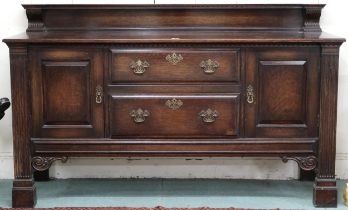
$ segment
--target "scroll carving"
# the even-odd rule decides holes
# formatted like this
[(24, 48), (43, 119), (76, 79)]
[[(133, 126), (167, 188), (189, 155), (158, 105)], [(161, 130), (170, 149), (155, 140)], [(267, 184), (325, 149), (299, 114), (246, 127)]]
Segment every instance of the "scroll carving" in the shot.
[(56, 160), (60, 160), (64, 163), (67, 162), (68, 158), (69, 157), (64, 156), (60, 158), (56, 157), (46, 157), (36, 156), (32, 158), (32, 166), (35, 170), (42, 171), (49, 169), (53, 162), (58, 161)]
[(285, 156), (281, 157), (283, 162), (285, 163), (289, 161), (287, 160), (291, 160), (296, 161), (301, 169), (308, 171), (315, 169), (317, 166), (318, 160), (317, 162), (317, 157), (313, 156), (301, 157), (294, 157)]

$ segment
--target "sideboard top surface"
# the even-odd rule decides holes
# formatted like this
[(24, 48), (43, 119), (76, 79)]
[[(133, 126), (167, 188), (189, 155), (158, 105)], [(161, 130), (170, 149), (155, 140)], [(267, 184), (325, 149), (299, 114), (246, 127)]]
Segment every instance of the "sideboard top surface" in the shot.
[(7, 43), (175, 43), (278, 43), (343, 43), (344, 39), (330, 35), (321, 31), (319, 23), (322, 8), (326, 5), (318, 4), (255, 5), (229, 4), (227, 5), (22, 5), (26, 10), (28, 21), (28, 27), (25, 33), (3, 40)]

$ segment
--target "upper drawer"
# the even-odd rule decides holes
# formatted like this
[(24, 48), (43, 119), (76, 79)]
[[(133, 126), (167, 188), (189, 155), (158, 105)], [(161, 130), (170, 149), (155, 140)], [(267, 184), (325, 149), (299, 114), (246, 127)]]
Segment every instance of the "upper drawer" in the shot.
[(240, 53), (239, 49), (196, 49), (192, 50), (188, 49), (112, 49), (111, 64), (111, 83), (144, 82), (205, 82), (238, 82), (240, 79)]

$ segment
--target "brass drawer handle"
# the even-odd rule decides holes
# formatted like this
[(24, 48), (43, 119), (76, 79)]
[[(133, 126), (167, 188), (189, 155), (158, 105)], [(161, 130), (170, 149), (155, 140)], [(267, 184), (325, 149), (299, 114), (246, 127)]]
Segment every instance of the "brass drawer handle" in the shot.
[(134, 74), (139, 75), (141, 75), (145, 73), (146, 69), (150, 67), (150, 65), (146, 60), (142, 61), (139, 59), (136, 61), (131, 61), (130, 65), (128, 66), (133, 70)]
[(212, 74), (216, 72), (215, 71), (219, 68), (219, 63), (216, 61), (209, 59), (207, 60), (205, 60), (200, 63), (200, 67), (203, 69), (204, 73), (208, 74)]
[(181, 100), (174, 98), (170, 100), (167, 100), (165, 104), (165, 105), (171, 109), (174, 110), (179, 109), (183, 104), (183, 102)]
[(203, 122), (207, 123), (211, 123), (215, 122), (216, 118), (220, 117), (219, 116), (219, 114), (217, 110), (213, 110), (209, 108), (206, 111), (202, 110), (198, 115), (202, 118)]
[(246, 92), (247, 102), (250, 104), (254, 103), (255, 101), (254, 97), (255, 99), (255, 96), (254, 89), (252, 85), (249, 85), (247, 88)]
[(103, 89), (101, 85), (97, 85), (99, 86), (96, 86), (96, 103), (101, 104), (103, 99)]
[(181, 61), (183, 60), (183, 58), (181, 54), (176, 54), (175, 52), (171, 54), (168, 54), (165, 59), (170, 63), (173, 65), (175, 65)]
[(130, 112), (130, 116), (132, 117), (134, 122), (137, 123), (141, 123), (145, 121), (146, 117), (150, 116), (150, 112), (147, 110), (143, 110), (140, 108), (136, 109), (138, 110), (133, 110)]

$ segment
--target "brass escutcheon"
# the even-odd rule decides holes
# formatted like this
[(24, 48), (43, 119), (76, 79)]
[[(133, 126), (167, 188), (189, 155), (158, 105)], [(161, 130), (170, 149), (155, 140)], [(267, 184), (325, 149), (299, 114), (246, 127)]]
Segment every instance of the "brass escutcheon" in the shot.
[(248, 103), (250, 104), (254, 103), (255, 100), (254, 99), (255, 96), (253, 87), (251, 86), (253, 85), (249, 85), (247, 88), (246, 94), (247, 100)]
[(171, 109), (174, 110), (179, 109), (183, 104), (183, 102), (182, 101), (175, 98), (174, 98), (170, 100), (167, 100), (165, 104), (165, 105)]
[(103, 89), (101, 85), (97, 85), (99, 86), (96, 86), (96, 103), (98, 103), (98, 104), (102, 103), (103, 97)]
[(175, 65), (181, 61), (183, 60), (183, 58), (181, 54), (176, 54), (175, 52), (171, 54), (168, 54), (165, 59), (170, 63), (173, 65)]

